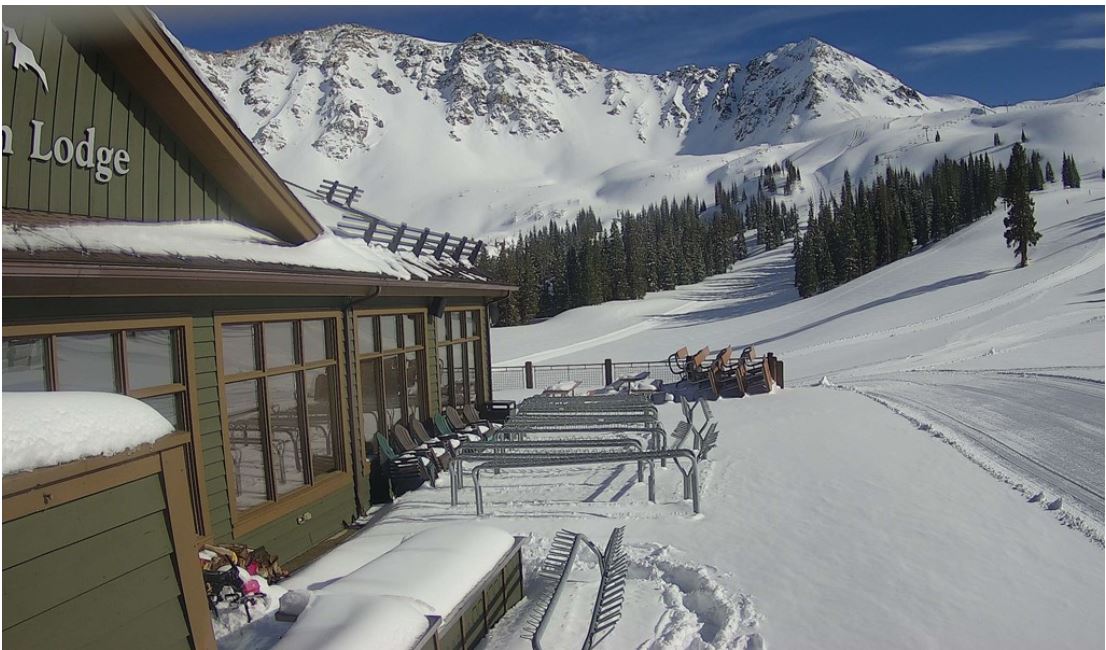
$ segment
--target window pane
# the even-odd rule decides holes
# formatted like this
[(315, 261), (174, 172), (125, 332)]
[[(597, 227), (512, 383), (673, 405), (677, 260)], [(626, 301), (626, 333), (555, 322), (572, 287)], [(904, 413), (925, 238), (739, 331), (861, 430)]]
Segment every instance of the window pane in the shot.
[(424, 367), (422, 363), (422, 352), (410, 352), (405, 355), (406, 394), (408, 409), (408, 419), (422, 420), (423, 414), (422, 405), (423, 401), (422, 380), (424, 373)]
[(437, 360), (440, 397), (440, 403), (442, 407), (452, 404), (450, 385), (450, 377), (448, 367), (448, 346), (444, 345), (439, 345), (437, 349)]
[(119, 383), (116, 376), (116, 349), (114, 336), (109, 333), (70, 335), (56, 337), (57, 374), (57, 390), (81, 390), (105, 392), (119, 392)]
[(391, 356), (383, 359), (385, 408), (385, 426), (388, 431), (396, 424), (404, 423), (403, 405), (405, 400), (405, 388), (403, 376), (402, 356)]
[(381, 316), (380, 321), (381, 347), (384, 350), (395, 349), (399, 347), (397, 332), (397, 323), (398, 317), (394, 316)]
[(416, 335), (418, 330), (417, 323), (420, 317), (417, 315), (405, 315), (402, 317), (403, 333), (403, 347), (413, 347), (422, 344), (421, 338)]
[(473, 311), (465, 311), (465, 327), (466, 337), (474, 337), (480, 335), (477, 326), (478, 320), (476, 316), (477, 312)]
[(456, 406), (467, 402), (467, 397), (464, 392), (464, 367), (463, 344), (455, 344), (451, 346), (451, 380), (453, 387), (453, 394)]
[(451, 340), (456, 339), (463, 338), (463, 334), (461, 326), (461, 312), (455, 311), (448, 314), (450, 323), (449, 337)]
[(258, 380), (226, 384), (225, 391), (229, 439), (234, 471), (234, 477), (237, 500), (237, 509), (244, 510), (266, 501), (266, 489), (263, 436), (259, 409)]
[(268, 322), (263, 325), (265, 368), (270, 369), (293, 365), (296, 363), (295, 354), (295, 346), (292, 322)]
[(302, 486), (307, 482), (303, 466), (303, 435), (299, 418), (301, 402), (295, 373), (270, 377), (266, 380), (271, 436), (271, 455), (277, 496)]
[(338, 455), (340, 448), (338, 440), (333, 404), (335, 392), (334, 366), (305, 371), (305, 389), (307, 393), (308, 437), (313, 472), (316, 477), (338, 469)]
[(171, 329), (126, 331), (126, 355), (128, 388), (132, 390), (181, 382), (178, 360), (176, 336)]
[(381, 421), (381, 407), (379, 397), (380, 377), (380, 367), (381, 363), (378, 358), (360, 361), (360, 381), (363, 440), (367, 457), (372, 457), (376, 452), (376, 434), (383, 432)]
[(222, 363), (224, 375), (229, 375), (258, 370), (256, 350), (256, 333), (254, 325), (250, 324), (222, 325)]
[(175, 430), (183, 430), (182, 422), (183, 422), (181, 403), (182, 395), (178, 394), (174, 394), (142, 399), (142, 401), (155, 409), (173, 425)]
[(3, 391), (43, 391), (48, 390), (46, 365), (45, 342), (44, 338), (14, 338), (3, 340)]
[(362, 354), (379, 351), (376, 341), (375, 335), (376, 327), (376, 317), (370, 316), (358, 317), (358, 353)]
[(301, 331), (303, 343), (303, 362), (309, 362), (335, 358), (333, 336), (332, 319), (325, 320), (311, 320), (303, 321), (301, 325)]
[(467, 364), (467, 371), (466, 392), (468, 401), (474, 403), (478, 402), (477, 379), (477, 370), (480, 366), (480, 360), (476, 353), (477, 347), (475, 341), (466, 342)]

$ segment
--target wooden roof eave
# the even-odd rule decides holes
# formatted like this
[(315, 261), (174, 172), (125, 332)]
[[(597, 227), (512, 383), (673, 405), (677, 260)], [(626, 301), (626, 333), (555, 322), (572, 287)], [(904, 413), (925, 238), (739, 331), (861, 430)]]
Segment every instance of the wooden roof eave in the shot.
[(284, 271), (213, 268), (181, 268), (148, 266), (131, 264), (104, 264), (50, 260), (14, 260), (9, 257), (3, 263), (4, 296), (8, 298), (169, 296), (223, 296), (294, 295), (369, 298), (379, 296), (480, 296), (492, 299), (504, 297), (517, 287), (489, 282), (437, 279), (423, 280), (419, 279), (405, 280), (372, 276), (366, 274), (320, 271), (305, 272), (301, 269)]
[(251, 143), (146, 9), (141, 6), (113, 6), (74, 12), (71, 8), (54, 10), (54, 18), (68, 29), (93, 39), (132, 87), (142, 89), (143, 98), (178, 136), (187, 142), (191, 152), (245, 210), (253, 224), (292, 244), (299, 244), (313, 239), (322, 233), (322, 228)]

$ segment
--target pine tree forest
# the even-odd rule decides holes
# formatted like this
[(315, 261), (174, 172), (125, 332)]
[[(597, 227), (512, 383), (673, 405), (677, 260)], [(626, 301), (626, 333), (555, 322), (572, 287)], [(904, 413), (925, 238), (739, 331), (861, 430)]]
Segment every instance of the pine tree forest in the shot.
[[(478, 266), (499, 280), (520, 288), (500, 304), (498, 325), (517, 325), (577, 307), (613, 300), (642, 298), (648, 291), (672, 289), (722, 272), (748, 254), (746, 231), (756, 231), (756, 241), (769, 251), (792, 240), (796, 286), (802, 298), (824, 292), (911, 253), (915, 248), (935, 242), (991, 213), (1002, 194), (1007, 171), (984, 154), (953, 160), (945, 157), (921, 175), (888, 167), (874, 181), (854, 183), (847, 172), (837, 194), (820, 197), (806, 205), (807, 227), (800, 233), (798, 208), (784, 199), (801, 180), (801, 172), (788, 161), (762, 170), (756, 195), (747, 195), (736, 182), (728, 188), (716, 183), (713, 207), (695, 197), (665, 198), (634, 213), (621, 211), (606, 227), (591, 208), (580, 210), (570, 224), (553, 222), (508, 242), (501, 242), (481, 258)], [(1049, 163), (1034, 151), (1029, 156), (1028, 180), (1033, 190), (1043, 188)], [(1064, 170), (1075, 165), (1065, 157)]]

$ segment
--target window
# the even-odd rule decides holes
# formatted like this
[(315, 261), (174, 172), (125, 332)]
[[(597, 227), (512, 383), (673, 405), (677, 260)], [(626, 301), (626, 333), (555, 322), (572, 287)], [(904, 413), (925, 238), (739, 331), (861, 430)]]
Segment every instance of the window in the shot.
[(181, 348), (182, 327), (63, 333), (35, 336), (5, 338), (3, 342), (3, 391), (85, 391), (119, 393), (138, 398), (160, 412), (178, 430), (188, 430), (187, 393)]
[(294, 491), (314, 484), (327, 475), (342, 470), (341, 435), (338, 414), (338, 368), (335, 317), (300, 320), (283, 318), (253, 322), (219, 322), (220, 340), (219, 362), (222, 368), (222, 394), (226, 415), (227, 438), (234, 483), (236, 511), (241, 512), (274, 502)]
[(440, 340), (437, 351), (437, 360), (441, 404), (458, 406), (468, 403), (484, 402), (483, 375), (480, 370), (483, 366), (483, 355), (481, 322), (479, 310), (464, 309), (448, 311), (438, 322)]
[(425, 312), (391, 314), (362, 314), (357, 317), (357, 344), (360, 379), (362, 430), (363, 441), (367, 459), (376, 454), (376, 434), (386, 434), (396, 424), (404, 424), (413, 419), (422, 419), (426, 412)]
[(207, 516), (206, 495), (202, 490), (202, 457), (197, 433), (193, 426), (192, 398), (190, 388), (191, 377), (185, 347), (191, 336), (191, 319), (160, 318), (140, 321), (120, 321), (18, 326), (4, 326), (7, 336), (3, 340), (2, 378), (4, 391), (87, 391), (119, 393), (141, 400), (159, 412), (179, 431), (192, 432), (188, 469), (196, 534), (205, 535)]

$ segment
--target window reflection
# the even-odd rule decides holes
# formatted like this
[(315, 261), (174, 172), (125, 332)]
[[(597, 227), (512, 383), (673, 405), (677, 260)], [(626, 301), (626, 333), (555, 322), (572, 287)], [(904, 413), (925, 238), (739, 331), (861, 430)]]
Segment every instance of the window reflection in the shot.
[(306, 477), (303, 466), (302, 430), (299, 415), (300, 401), (295, 373), (266, 378), (271, 436), (271, 453), (276, 493), (280, 495), (306, 484)]
[(55, 340), (55, 350), (58, 376), (56, 382), (58, 390), (79, 390), (103, 392), (118, 392), (119, 386), (116, 370), (115, 336), (110, 333), (95, 333), (57, 336)]
[(397, 329), (397, 322), (398, 318), (395, 316), (381, 316), (380, 322), (381, 350), (389, 350), (399, 348)]
[(46, 349), (45, 340), (41, 338), (12, 338), (3, 340), (3, 391), (47, 391)]
[(177, 342), (173, 332), (167, 329), (147, 330), (127, 331), (125, 335), (126, 346), (125, 351), (127, 370), (127, 381), (131, 390), (170, 384), (180, 383)]
[(183, 424), (181, 394), (170, 394), (161, 396), (142, 399), (142, 401), (152, 407), (174, 426), (174, 430), (183, 430)]
[(303, 347), (303, 361), (306, 363), (334, 358), (333, 345), (329, 330), (323, 320), (302, 321), (301, 332)]
[(225, 392), (229, 439), (234, 472), (237, 509), (244, 510), (264, 502), (267, 494), (265, 472), (263, 433), (259, 409), (258, 380), (226, 384)]
[(309, 447), (313, 472), (316, 476), (339, 469), (337, 455), (340, 449), (333, 424), (335, 416), (334, 411), (335, 385), (334, 366), (305, 371), (305, 389), (307, 393), (307, 420)]
[(409, 348), (421, 344), (416, 334), (417, 328), (417, 316), (412, 314), (402, 316), (403, 332), (403, 336), (402, 347)]
[(270, 369), (279, 368), (294, 365), (296, 361), (293, 322), (268, 322), (263, 324), (265, 368)]
[(224, 375), (229, 375), (258, 370), (256, 348), (256, 330), (253, 324), (241, 324), (239, 325), (223, 325), (221, 333), (222, 337), (222, 364)]
[(360, 353), (374, 352), (379, 351), (375, 336), (376, 328), (376, 317), (372, 316), (364, 316), (357, 319), (358, 325), (358, 338), (357, 343)]
[(422, 388), (421, 384), (422, 372), (422, 366), (421, 353), (412, 352), (405, 354), (406, 394), (408, 409), (407, 420), (421, 420), (423, 416), (422, 407)]
[(376, 452), (376, 435), (382, 432), (380, 400), (380, 380), (381, 364), (380, 359), (368, 359), (360, 361), (360, 382), (363, 441), (366, 449), (366, 454), (370, 456)]
[(386, 418), (385, 423), (388, 430), (396, 424), (403, 423), (403, 407), (405, 400), (405, 391), (403, 377), (402, 357), (397, 356), (385, 357), (383, 361), (384, 379), (384, 394), (385, 400), (384, 407)]

